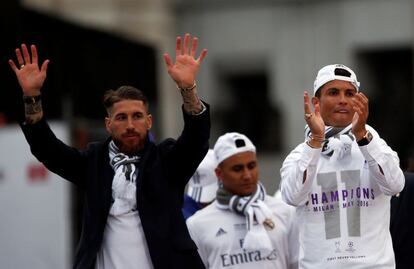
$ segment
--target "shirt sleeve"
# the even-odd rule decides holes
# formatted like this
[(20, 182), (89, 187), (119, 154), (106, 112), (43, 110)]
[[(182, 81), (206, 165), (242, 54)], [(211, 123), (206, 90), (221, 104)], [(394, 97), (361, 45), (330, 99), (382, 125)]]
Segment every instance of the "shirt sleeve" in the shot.
[(311, 148), (307, 143), (302, 143), (295, 148), (287, 157), (284, 162), (280, 171), (281, 175), (281, 191), (283, 200), (290, 205), (297, 206), (304, 205), (308, 199), (308, 194), (311, 190), (313, 178), (315, 177), (316, 170), (319, 158), (321, 154), (321, 148)]
[(196, 116), (203, 114), (207, 109), (205, 103), (204, 105), (203, 101), (200, 100), (200, 101), (202, 108), (201, 112), (194, 114)]
[(190, 235), (192, 239), (195, 243), (197, 245), (197, 249), (200, 256), (205, 267), (208, 268), (209, 268), (208, 262), (208, 258), (207, 253), (200, 239), (199, 235), (200, 235), (198, 230), (197, 229), (197, 224), (196, 224), (193, 216), (189, 218), (188, 218), (186, 222)]
[(405, 182), (404, 176), (399, 164), (399, 158), (396, 152), (389, 147), (384, 140), (380, 138), (377, 132), (371, 128), (368, 129), (373, 135), (372, 141), (367, 145), (359, 147), (362, 154), (367, 162), (370, 174), (376, 181), (383, 193), (390, 196), (399, 193), (403, 189)]

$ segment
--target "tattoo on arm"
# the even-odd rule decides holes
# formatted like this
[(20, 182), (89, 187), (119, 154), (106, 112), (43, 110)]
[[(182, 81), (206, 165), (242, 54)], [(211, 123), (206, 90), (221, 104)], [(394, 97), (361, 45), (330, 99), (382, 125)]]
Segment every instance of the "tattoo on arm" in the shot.
[(43, 113), (41, 100), (39, 100), (35, 102), (30, 104), (24, 104), (25, 109), (25, 113), (26, 123), (33, 124), (41, 120), (43, 116)]
[(203, 108), (200, 100), (199, 97), (198, 97), (195, 89), (191, 89), (193, 90), (181, 90), (181, 94), (183, 99), (184, 106), (184, 110), (188, 113), (192, 115), (193, 115), (197, 114), (201, 112)]

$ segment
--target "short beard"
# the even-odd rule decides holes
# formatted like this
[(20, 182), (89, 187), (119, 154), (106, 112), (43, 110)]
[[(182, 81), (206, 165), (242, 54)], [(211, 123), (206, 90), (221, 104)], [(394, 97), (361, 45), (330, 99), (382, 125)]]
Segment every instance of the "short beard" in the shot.
[(144, 139), (140, 141), (141, 142), (134, 146), (130, 146), (126, 145), (119, 140), (114, 138), (113, 139), (113, 140), (115, 144), (118, 148), (120, 152), (130, 156), (137, 155), (137, 153), (143, 149), (144, 145)]

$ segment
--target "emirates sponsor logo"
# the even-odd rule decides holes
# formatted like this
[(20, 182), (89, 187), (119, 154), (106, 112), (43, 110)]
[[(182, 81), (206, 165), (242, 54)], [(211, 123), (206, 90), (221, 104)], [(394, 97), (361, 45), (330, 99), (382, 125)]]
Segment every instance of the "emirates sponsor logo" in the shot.
[(272, 249), (274, 250), (268, 255), (263, 255), (261, 251), (249, 251), (243, 250), (242, 252), (234, 253), (230, 254), (230, 253), (221, 254), (220, 256), (222, 264), (222, 267), (226, 267), (235, 266), (242, 264), (251, 263), (258, 263), (263, 261), (267, 261), (276, 260), (278, 257), (276, 249)]

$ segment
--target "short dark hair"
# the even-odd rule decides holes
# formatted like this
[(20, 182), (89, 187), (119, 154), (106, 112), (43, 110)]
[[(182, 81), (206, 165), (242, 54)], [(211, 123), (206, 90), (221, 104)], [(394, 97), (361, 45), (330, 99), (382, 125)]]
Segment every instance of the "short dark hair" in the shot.
[(149, 105), (148, 100), (144, 93), (140, 90), (132, 86), (126, 85), (122, 85), (124, 86), (121, 86), (117, 89), (115, 91), (111, 89), (111, 90), (106, 91), (103, 97), (103, 104), (109, 115), (109, 111), (113, 106), (116, 103), (123, 100), (137, 100), (142, 101), (145, 107), (147, 112), (149, 111)]

